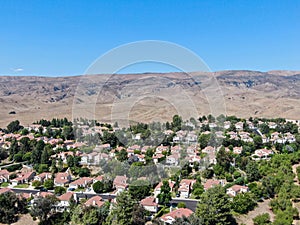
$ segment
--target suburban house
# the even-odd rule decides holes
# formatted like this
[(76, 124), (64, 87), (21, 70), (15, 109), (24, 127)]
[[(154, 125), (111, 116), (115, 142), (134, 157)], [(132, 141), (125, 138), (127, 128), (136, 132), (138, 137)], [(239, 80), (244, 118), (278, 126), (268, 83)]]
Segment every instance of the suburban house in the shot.
[(243, 149), (242, 147), (234, 147), (233, 149), (233, 153), (236, 154), (241, 154)]
[(34, 175), (34, 180), (41, 181), (39, 182), (44, 182), (44, 180), (51, 179), (52, 179), (52, 174), (48, 172), (44, 172), (44, 173), (39, 174), (35, 176)]
[(84, 204), (84, 205), (88, 207), (90, 206), (99, 207), (99, 208), (104, 205), (105, 202), (103, 200), (100, 196), (93, 196), (93, 197), (87, 200)]
[(182, 179), (179, 185), (178, 192), (180, 193), (180, 197), (184, 198), (188, 198), (189, 197), (194, 184), (196, 183), (196, 180), (186, 179)]
[(158, 211), (158, 204), (155, 197), (151, 196), (141, 200), (140, 203), (144, 208), (146, 210), (150, 212), (155, 213)]
[(55, 178), (54, 179), (54, 184), (57, 186), (64, 186), (69, 183), (70, 183), (71, 179), (71, 175), (69, 174), (68, 170), (65, 172), (63, 172), (57, 173)]
[(163, 154), (159, 153), (155, 154), (152, 156), (152, 158), (154, 163), (156, 164), (160, 162), (165, 156)]
[(214, 187), (218, 185), (224, 186), (225, 182), (224, 180), (217, 180), (213, 179), (209, 179), (202, 185), (204, 186), (204, 190), (207, 191), (209, 189)]
[(35, 176), (35, 172), (26, 172), (28, 173), (24, 173), (18, 174), (16, 178), (11, 180), (12, 185), (14, 186), (19, 184), (28, 183), (32, 180), (33, 180), (34, 176)]
[(193, 211), (189, 209), (185, 208), (181, 208), (177, 209), (166, 214), (161, 217), (160, 220), (164, 222), (164, 224), (172, 224), (175, 220), (177, 218), (188, 217), (192, 215), (193, 213)]
[(169, 146), (165, 146), (161, 145), (157, 147), (155, 153), (161, 153), (162, 154), (164, 152), (168, 152), (169, 150)]
[(240, 193), (245, 193), (249, 191), (249, 188), (246, 186), (237, 185), (233, 185), (232, 187), (226, 189), (226, 193), (229, 195), (234, 197), (235, 196)]
[(174, 153), (171, 155), (166, 157), (166, 163), (170, 165), (177, 166), (179, 164), (179, 160), (180, 156), (178, 153)]
[(1, 171), (0, 169), (0, 183), (7, 182), (9, 181), (9, 173), (6, 169), (2, 169)]
[(96, 183), (98, 181), (102, 182), (104, 178), (104, 177), (105, 176), (101, 175), (99, 176), (98, 176), (94, 178), (93, 179), (93, 183)]
[[(159, 195), (161, 191), (161, 187), (163, 184), (163, 182), (161, 182), (155, 187), (154, 192), (154, 196), (158, 196)], [(172, 193), (175, 183), (175, 182), (170, 180), (167, 182), (169, 182), (169, 186), (171, 190), (170, 190)]]
[(192, 167), (193, 167), (195, 162), (196, 162), (200, 163), (201, 161), (201, 157), (197, 155), (189, 155), (188, 159), (189, 161), (189, 166)]
[(266, 159), (264, 160), (270, 159), (270, 156), (273, 155), (273, 151), (272, 150), (264, 149), (257, 149), (259, 150), (255, 150), (254, 154), (252, 154), (252, 159), (255, 160), (261, 160)]
[(125, 176), (127, 175), (123, 176), (116, 176), (116, 177), (113, 182), (113, 189), (114, 187), (117, 191), (118, 192), (116, 193), (121, 192), (127, 189), (128, 187), (127, 180), (129, 179)]
[(71, 192), (66, 192), (66, 193), (58, 197), (59, 201), (56, 206), (57, 211), (60, 211), (61, 212), (67, 209), (70, 205), (70, 201), (72, 200), (76, 201), (76, 194), (75, 194)]
[(81, 188), (86, 188), (93, 183), (93, 178), (87, 177), (84, 177), (80, 178), (74, 181), (69, 184), (69, 188), (76, 188), (74, 189)]

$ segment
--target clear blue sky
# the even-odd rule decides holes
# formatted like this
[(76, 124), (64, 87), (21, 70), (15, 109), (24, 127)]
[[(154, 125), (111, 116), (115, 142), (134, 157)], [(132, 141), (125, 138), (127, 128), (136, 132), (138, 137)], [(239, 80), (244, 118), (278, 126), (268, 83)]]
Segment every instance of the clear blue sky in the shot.
[[(160, 40), (173, 42), (186, 47), (198, 54), (209, 66), (214, 71), (232, 69), (246, 69), (266, 71), (276, 69), (300, 70), (300, 1), (280, 0), (225, 0), (171, 1), (139, 0), (124, 1), (62, 0), (0, 0), (0, 75), (46, 75), (53, 76), (82, 74), (93, 61), (108, 50), (129, 42), (144, 40)], [(138, 68), (143, 72), (143, 68)]]

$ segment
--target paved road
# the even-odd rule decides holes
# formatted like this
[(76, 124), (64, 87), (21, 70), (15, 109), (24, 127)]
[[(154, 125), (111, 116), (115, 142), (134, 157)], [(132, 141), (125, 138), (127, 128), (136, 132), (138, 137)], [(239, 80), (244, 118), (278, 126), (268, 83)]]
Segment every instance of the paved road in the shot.
[[(185, 203), (187, 208), (191, 209), (193, 212), (194, 210), (195, 212), (198, 201), (197, 200), (187, 199), (174, 198), (173, 200), (172, 198), (171, 204), (178, 204), (179, 202), (183, 202)], [(97, 195), (102, 197), (105, 200), (113, 199), (117, 197), (116, 196), (115, 194), (100, 194), (88, 193), (84, 193), (76, 192), (77, 196), (80, 198), (87, 198), (87, 199)], [(10, 188), (16, 193), (28, 193), (35, 194), (39, 192), (39, 190), (29, 189), (24, 189), (14, 188)]]

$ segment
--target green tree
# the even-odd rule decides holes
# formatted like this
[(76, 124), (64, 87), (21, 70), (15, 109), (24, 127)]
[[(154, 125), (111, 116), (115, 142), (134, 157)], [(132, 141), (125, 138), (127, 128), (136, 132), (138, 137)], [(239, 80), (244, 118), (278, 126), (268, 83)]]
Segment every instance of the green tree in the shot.
[(38, 219), (42, 222), (43, 222), (47, 220), (52, 208), (53, 208), (57, 200), (55, 197), (51, 196), (46, 196), (45, 198), (41, 197), (39, 197), (35, 200), (33, 205), (31, 209), (31, 215), (34, 217), (40, 218)]
[(198, 139), (198, 143), (200, 144), (200, 148), (203, 149), (208, 146), (209, 141), (210, 139), (210, 135), (208, 134), (201, 134)]
[(97, 193), (104, 193), (104, 183), (100, 181), (98, 181), (94, 183), (92, 187), (93, 187), (93, 190)]
[(133, 181), (129, 186), (129, 192), (135, 199), (140, 200), (150, 195), (150, 191), (151, 187), (150, 182), (146, 180), (135, 180), (137, 181)]
[(43, 152), (42, 150), (41, 159), (41, 163), (43, 164), (47, 164), (45, 165), (49, 164), (49, 155), (47, 149), (48, 148), (44, 148)]
[(44, 185), (43, 186), (47, 189), (52, 190), (54, 187), (54, 181), (51, 179), (46, 180), (44, 181)]
[(9, 149), (9, 153), (10, 159), (14, 159), (14, 155), (18, 153), (19, 151), (19, 147), (18, 142), (14, 137), (11, 142), (10, 148)]
[(207, 191), (200, 197), (198, 205), (197, 204), (196, 214), (203, 222), (203, 224), (208, 225), (218, 225), (235, 224), (235, 221), (232, 216), (231, 211), (231, 204), (225, 191), (222, 187), (218, 186), (217, 186), (213, 188), (212, 188)]
[(10, 122), (7, 126), (7, 130), (9, 133), (13, 133), (17, 132), (21, 129), (23, 129), (23, 127), (21, 126), (19, 121), (17, 120)]
[(120, 150), (122, 151), (117, 152), (117, 154), (116, 155), (118, 160), (122, 162), (127, 160), (128, 158), (127, 157), (127, 153), (125, 149)]
[(181, 129), (182, 123), (182, 118), (178, 115), (174, 115), (173, 118), (173, 122), (171, 124), (173, 131), (175, 131), (175, 132)]
[(18, 217), (18, 214), (27, 212), (26, 211), (26, 200), (23, 198), (21, 198), (17, 197), (15, 193), (11, 192), (5, 192), (7, 193), (0, 194), (0, 223), (3, 223), (10, 224), (17, 221)]
[(41, 161), (41, 156), (44, 149), (45, 145), (43, 140), (39, 140), (36, 144), (32, 152), (32, 160), (33, 164), (39, 164)]
[(171, 189), (169, 185), (169, 182), (165, 180), (164, 180), (162, 185), (161, 187), (161, 191), (159, 195), (158, 194), (159, 203), (162, 204), (166, 205), (167, 204), (171, 201), (172, 197), (171, 196)]
[(134, 210), (133, 210), (136, 203), (134, 201), (132, 197), (127, 191), (122, 191), (116, 198), (116, 202), (117, 202), (114, 206), (110, 215), (107, 220), (107, 223), (110, 224), (127, 225), (131, 225), (133, 221), (133, 216), (132, 214)]
[(84, 168), (80, 168), (79, 171), (78, 175), (81, 177), (89, 177), (91, 173), (89, 169), (85, 167)]
[(139, 204), (135, 204), (133, 207), (132, 217), (132, 221), (131, 225), (144, 225), (146, 222), (146, 212), (144, 208)]
[(257, 135), (253, 138), (253, 141), (256, 149), (262, 148), (262, 143), (263, 145), (262, 138), (262, 137)]
[(35, 180), (32, 182), (32, 186), (36, 188), (40, 187), (42, 185), (41, 181), (37, 180)]
[(258, 181), (261, 177), (258, 167), (257, 163), (253, 161), (251, 161), (247, 164), (246, 169), (245, 171), (247, 175), (247, 178), (249, 182)]
[(253, 217), (253, 221), (254, 225), (267, 225), (271, 224), (270, 217), (271, 216), (267, 213), (262, 213), (264, 214), (261, 214), (257, 216), (254, 219)]
[(65, 193), (66, 193), (66, 188), (61, 186), (56, 186), (54, 189), (54, 193), (57, 195), (61, 195)]
[(242, 194), (243, 193), (239, 194), (233, 198), (232, 207), (232, 209), (236, 212), (241, 214), (245, 214), (254, 209), (254, 208), (257, 204), (255, 200), (254, 199), (254, 195), (251, 193), (246, 193)]

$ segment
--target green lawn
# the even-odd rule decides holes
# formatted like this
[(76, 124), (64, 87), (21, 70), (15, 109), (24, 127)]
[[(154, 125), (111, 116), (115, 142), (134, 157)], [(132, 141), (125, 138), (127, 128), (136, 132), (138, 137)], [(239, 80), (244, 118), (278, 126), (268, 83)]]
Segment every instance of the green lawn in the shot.
[(85, 188), (80, 187), (76, 189), (75, 188), (74, 192), (78, 192), (85, 191)]
[(14, 188), (27, 188), (30, 186), (27, 184), (21, 184), (14, 186)]
[(3, 182), (1, 185), (1, 187), (8, 187), (9, 185), (9, 183), (7, 182)]

